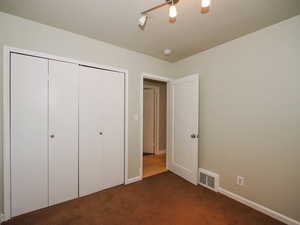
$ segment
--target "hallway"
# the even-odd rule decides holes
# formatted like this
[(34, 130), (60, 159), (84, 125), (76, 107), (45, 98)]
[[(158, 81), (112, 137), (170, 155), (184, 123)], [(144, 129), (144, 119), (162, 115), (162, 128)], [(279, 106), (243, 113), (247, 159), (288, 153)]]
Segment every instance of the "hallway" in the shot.
[(149, 154), (147, 154), (143, 156), (143, 176), (144, 178), (147, 177), (167, 171), (166, 166), (166, 154), (155, 155)]

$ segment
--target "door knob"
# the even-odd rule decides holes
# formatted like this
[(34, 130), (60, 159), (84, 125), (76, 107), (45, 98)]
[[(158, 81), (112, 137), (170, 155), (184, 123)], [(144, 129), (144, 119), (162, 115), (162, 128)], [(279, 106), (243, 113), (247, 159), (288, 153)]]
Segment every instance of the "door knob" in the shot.
[(56, 135), (52, 134), (51, 133), (50, 138), (55, 138), (55, 136)]
[(196, 134), (191, 134), (190, 137), (194, 139), (195, 137), (196, 139)]

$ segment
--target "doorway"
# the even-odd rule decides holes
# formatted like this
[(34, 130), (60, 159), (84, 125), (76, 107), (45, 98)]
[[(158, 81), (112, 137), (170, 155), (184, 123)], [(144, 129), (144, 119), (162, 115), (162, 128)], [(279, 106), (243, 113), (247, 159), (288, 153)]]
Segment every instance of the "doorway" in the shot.
[(144, 78), (143, 81), (143, 147), (142, 145), (143, 150), (142, 155), (143, 167), (142, 174), (143, 178), (152, 176), (167, 171), (166, 159), (167, 149), (167, 83), (164, 81), (160, 81), (148, 78)]
[[(140, 80), (140, 95), (139, 114), (138, 118), (140, 126), (140, 171), (139, 176), (134, 178), (133, 181), (141, 180), (145, 177), (151, 176), (169, 170), (190, 182), (196, 185), (198, 184), (198, 146), (199, 130), (198, 132), (199, 114), (199, 74), (195, 74), (179, 78), (175, 80), (163, 77), (143, 73)], [(167, 113), (166, 114), (166, 144), (165, 155), (161, 156), (166, 158), (166, 160), (159, 160), (167, 165), (162, 169), (164, 170), (157, 171), (153, 169), (151, 174), (144, 174), (144, 166), (146, 157), (144, 157), (144, 115), (144, 81), (147, 86), (146, 80), (157, 83), (158, 82), (166, 83), (166, 102), (165, 104)], [(155, 161), (155, 156), (159, 157), (152, 150), (151, 161)], [(153, 163), (155, 169), (158, 163)]]

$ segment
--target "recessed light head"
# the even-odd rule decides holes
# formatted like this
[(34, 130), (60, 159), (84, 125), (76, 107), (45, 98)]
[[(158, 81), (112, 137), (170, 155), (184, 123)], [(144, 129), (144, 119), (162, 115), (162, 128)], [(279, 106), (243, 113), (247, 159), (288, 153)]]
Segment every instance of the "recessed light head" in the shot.
[(148, 17), (148, 15), (142, 15), (139, 19), (139, 25), (142, 29), (144, 27), (147, 21)]
[(163, 52), (165, 56), (167, 56), (171, 55), (172, 51), (171, 49), (165, 49)]

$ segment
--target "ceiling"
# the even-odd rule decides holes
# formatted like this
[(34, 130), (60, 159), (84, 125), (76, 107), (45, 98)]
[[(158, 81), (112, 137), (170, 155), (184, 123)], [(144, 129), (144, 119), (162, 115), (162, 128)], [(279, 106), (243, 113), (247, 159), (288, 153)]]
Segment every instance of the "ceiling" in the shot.
[[(200, 9), (200, 0), (181, 0), (177, 5), (178, 14), (176, 23), (170, 23), (168, 16), (168, 7), (161, 8), (150, 13), (150, 19), (147, 23), (145, 29), (141, 30), (138, 26), (138, 19), (140, 16), (140, 12), (163, 2), (165, 0), (20, 0), (0, 0), (0, 11), (9, 13), (63, 29), (116, 45), (122, 47), (169, 61), (174, 62), (225, 42), (239, 37), (262, 28), (300, 14), (300, 0), (212, 0), (211, 7), (209, 13), (203, 14)], [(172, 49), (173, 53), (168, 57), (163, 55), (163, 50), (167, 48)]]

